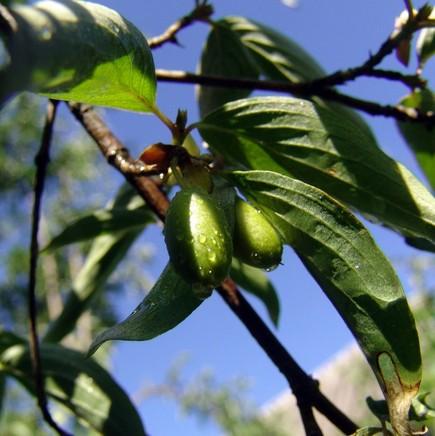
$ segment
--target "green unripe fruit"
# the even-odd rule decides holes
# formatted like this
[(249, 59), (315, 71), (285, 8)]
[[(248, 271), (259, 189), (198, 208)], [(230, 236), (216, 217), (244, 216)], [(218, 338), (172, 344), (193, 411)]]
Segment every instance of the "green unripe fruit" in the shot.
[(281, 239), (278, 233), (260, 211), (238, 197), (235, 204), (235, 224), (233, 241), (234, 251), (234, 256), (243, 262), (252, 266), (259, 268), (271, 270), (277, 267), (281, 260), (283, 248)]
[(212, 197), (202, 190), (188, 188), (178, 192), (170, 204), (165, 223), (165, 239), (170, 259), (175, 270), (187, 281), (194, 284), (211, 288), (216, 286), (225, 279), (228, 273), (232, 257), (232, 242), (225, 216)]

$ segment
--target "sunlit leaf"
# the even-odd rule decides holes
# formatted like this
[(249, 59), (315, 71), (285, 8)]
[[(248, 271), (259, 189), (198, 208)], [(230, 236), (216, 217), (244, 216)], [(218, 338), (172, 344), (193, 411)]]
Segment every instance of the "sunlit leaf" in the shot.
[[(397, 122), (398, 126), (401, 133), (409, 146), (414, 153), (417, 160), (432, 188), (435, 192), (435, 128), (430, 128), (422, 124), (406, 122)], [(405, 107), (419, 109), (423, 111), (435, 111), (435, 95), (428, 89), (424, 90), (417, 90), (402, 99), (400, 103)]]
[[(46, 392), (49, 397), (65, 406), (83, 423), (102, 434), (115, 436), (120, 434), (145, 435), (145, 431), (138, 413), (127, 395), (114, 380), (109, 373), (92, 359), (87, 359), (79, 352), (55, 344), (42, 344), (40, 350), (42, 366), (44, 369)], [(28, 346), (16, 345), (6, 350), (0, 357), (0, 370), (12, 376), (22, 383), (30, 392), (34, 393), (34, 379)]]
[(117, 340), (140, 341), (151, 339), (175, 327), (186, 318), (201, 304), (203, 300), (197, 297), (197, 293), (192, 284), (185, 282), (174, 270), (170, 263), (168, 264), (151, 290), (144, 299), (130, 315), (123, 321), (98, 335), (90, 346), (89, 355), (93, 354), (103, 343), (109, 340)]
[[(229, 29), (225, 20), (214, 22), (201, 56), (199, 68), (199, 73), (206, 75), (217, 75), (230, 78), (246, 78), (257, 79), (259, 74), (256, 66), (250, 54), (241, 43), (237, 35)], [(201, 115), (203, 116), (216, 108), (229, 101), (248, 96), (251, 91), (242, 89), (199, 86), (198, 91), (198, 101)]]
[(16, 92), (27, 90), (39, 93), (56, 99), (77, 101), (91, 104), (144, 112), (149, 112), (154, 108), (156, 86), (152, 56), (145, 38), (137, 28), (113, 10), (95, 3), (69, 0), (42, 1), (32, 6), (13, 6), (11, 13), (16, 22), (14, 28), (9, 32), (3, 28), (0, 35), (6, 45), (9, 56), (9, 62), (0, 72), (0, 102), (3, 102)]
[(378, 379), (392, 409), (408, 410), (413, 396), (417, 393), (421, 377), (421, 358), (415, 322), (400, 283), (393, 269), (362, 224), (345, 208), (322, 191), (297, 180), (268, 171), (234, 172), (228, 176), (249, 200), (265, 214), (281, 235), (285, 243), (293, 247), (309, 271), (336, 308), (354, 335)]
[(420, 238), (406, 237), (405, 240), (406, 244), (417, 249), (431, 252), (435, 253), (435, 243), (430, 242), (426, 239)]
[(278, 295), (273, 285), (265, 272), (259, 269), (243, 263), (233, 257), (230, 273), (230, 277), (241, 287), (246, 291), (254, 295), (262, 301), (266, 307), (270, 318), (276, 327), (278, 324), (280, 309), (280, 305)]
[(336, 112), (327, 107), (304, 100), (284, 97), (258, 97), (228, 103), (204, 118), (199, 125), (200, 132), (213, 151), (224, 156), (228, 162), (247, 169), (271, 170), (297, 178), (321, 189), (363, 213), (368, 218), (382, 223), (407, 236), (420, 237), (435, 242), (435, 199), (413, 175), (403, 166), (390, 158), (377, 147), (372, 136), (357, 123), (352, 123), (350, 118), (344, 119)]

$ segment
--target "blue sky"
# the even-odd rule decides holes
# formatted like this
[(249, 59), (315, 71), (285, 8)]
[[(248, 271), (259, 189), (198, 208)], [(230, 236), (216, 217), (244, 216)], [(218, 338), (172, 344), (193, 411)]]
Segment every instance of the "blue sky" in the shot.
[[(252, 396), (258, 404), (263, 404), (288, 387), (285, 380), (252, 339), (244, 327), (228, 309), (218, 296), (214, 295), (177, 328), (151, 341), (119, 343), (114, 354), (113, 367), (115, 376), (131, 395), (135, 393), (147, 382), (156, 383), (162, 381), (170, 364), (182, 354), (187, 352), (189, 359), (185, 372), (187, 378), (206, 368), (212, 369), (222, 382), (237, 376), (248, 377), (252, 382)], [(359, 64), (366, 59), (370, 51), (375, 51), (393, 28), (394, 19), (404, 7), (401, 0), (382, 2), (378, 0), (300, 0), (298, 9), (288, 8), (278, 0), (217, 0), (215, 6), (215, 18), (230, 15), (243, 15), (267, 24), (288, 35), (310, 52), (328, 72)], [(276, 334), (301, 365), (310, 372), (352, 341), (352, 337), (332, 306), (292, 252), (287, 249), (283, 261), (284, 265), (270, 274), (279, 292), (282, 306), (280, 325)], [(145, 2), (108, 0), (100, 2), (115, 9), (136, 25), (148, 36), (160, 34), (169, 24), (190, 10), (194, 1), (164, 0), (149, 0)], [(140, 411), (151, 435), (216, 435), (220, 432), (212, 425), (199, 425), (196, 420), (182, 417), (170, 401), (155, 399), (141, 403)], [(132, 152), (137, 155), (144, 146), (157, 141), (168, 142), (170, 138), (167, 130), (153, 117), (112, 110), (107, 110), (106, 116), (112, 129), (128, 144), (132, 145)], [(194, 71), (208, 31), (206, 24), (198, 24), (180, 33), (179, 40), (184, 48), (169, 45), (154, 52), (156, 67)], [(178, 108), (188, 109), (190, 123), (198, 119), (193, 85), (158, 84), (158, 104), (167, 115), (174, 118)], [(417, 174), (421, 174), (391, 120), (380, 118), (366, 118), (372, 127), (382, 148)], [(405, 87), (380, 81), (363, 79), (346, 87), (348, 92), (364, 98), (394, 103), (406, 93)], [(369, 225), (380, 246), (391, 259), (418, 253), (405, 245), (399, 237), (391, 232)], [(140, 242), (156, 244), (156, 255), (150, 265), (144, 265), (153, 278), (157, 278), (167, 259), (160, 228), (155, 228), (146, 232)], [(119, 306), (120, 317), (125, 317), (137, 304), (138, 300), (126, 298)], [(386, 68), (402, 68), (392, 56), (382, 65)], [(263, 318), (267, 318), (264, 308), (256, 300), (250, 300)], [(426, 76), (434, 75), (433, 61)], [(410, 287), (403, 276), (405, 290)], [(424, 3), (413, 1), (416, 8)]]

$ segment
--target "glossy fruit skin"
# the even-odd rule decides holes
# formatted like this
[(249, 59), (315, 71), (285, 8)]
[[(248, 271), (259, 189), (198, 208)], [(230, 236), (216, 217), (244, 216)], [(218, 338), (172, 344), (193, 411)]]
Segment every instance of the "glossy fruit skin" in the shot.
[(270, 270), (276, 268), (281, 261), (283, 248), (282, 241), (278, 233), (261, 212), (243, 200), (237, 197), (235, 205), (235, 224), (233, 240), (234, 256), (246, 264), (259, 268)]
[(230, 232), (224, 215), (212, 197), (203, 190), (187, 188), (178, 192), (170, 204), (166, 218), (165, 227), (165, 240), (170, 259), (176, 271), (189, 283), (210, 288), (217, 286), (226, 278), (231, 264), (232, 254), (232, 244)]

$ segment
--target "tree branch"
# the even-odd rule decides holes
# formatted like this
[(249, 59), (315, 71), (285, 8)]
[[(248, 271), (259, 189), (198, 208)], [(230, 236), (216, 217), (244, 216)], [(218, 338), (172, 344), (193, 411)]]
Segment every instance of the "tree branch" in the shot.
[[(303, 371), (239, 292), (234, 282), (228, 278), (218, 290), (220, 294), (278, 368), (288, 381), (297, 399), (298, 405), (306, 428), (309, 435), (321, 435), (311, 411), (313, 406), (323, 414), (341, 430), (345, 433), (353, 433), (358, 427), (327, 399), (319, 390), (318, 383)], [(70, 109), (88, 133), (96, 142), (103, 154), (107, 157), (107, 149), (111, 148), (115, 153), (122, 152), (124, 158), (128, 158), (126, 149), (107, 127), (101, 118), (89, 107), (78, 105), (70, 105)], [(164, 221), (169, 202), (165, 194), (158, 188), (153, 180), (145, 176), (137, 177), (123, 171), (122, 166), (113, 164), (134, 187), (160, 219)]]
[[(163, 221), (169, 204), (167, 197), (160, 190), (156, 183), (151, 179), (147, 177), (139, 177), (139, 175), (150, 174), (153, 172), (141, 162), (132, 159), (124, 145), (119, 140), (108, 128), (99, 115), (89, 106), (71, 103), (69, 105), (71, 111), (93, 139), (108, 162), (124, 175), (129, 182), (138, 192), (149, 206), (152, 211)], [(148, 168), (148, 171), (141, 171)]]
[(198, 2), (195, 8), (189, 13), (169, 26), (163, 34), (149, 39), (148, 44), (151, 49), (156, 49), (167, 43), (178, 44), (177, 36), (178, 32), (194, 23), (198, 21), (207, 21), (213, 13), (213, 5), (207, 4), (207, 0)]
[(279, 92), (289, 93), (302, 98), (316, 97), (320, 97), (326, 100), (338, 102), (355, 109), (374, 115), (390, 117), (400, 121), (407, 121), (423, 123), (429, 126), (435, 126), (435, 114), (432, 112), (423, 112), (419, 110), (402, 106), (383, 105), (374, 102), (361, 99), (344, 94), (323, 85), (319, 85), (317, 81), (301, 83), (290, 82), (232, 78), (217, 76), (201, 75), (183, 71), (156, 69), (156, 76), (159, 81), (193, 84), (208, 86), (257, 90), (265, 90)]
[(237, 289), (236, 285), (231, 280), (227, 280), (218, 288), (218, 292), (230, 308), (242, 322), (268, 356), (287, 380), (298, 403), (303, 405), (303, 409), (314, 407), (343, 432), (349, 434), (356, 432), (357, 426), (346, 416), (320, 392), (318, 382), (314, 380), (307, 374), (303, 370), (283, 346), (276, 337), (243, 296)]
[(427, 81), (418, 74), (403, 74), (396, 71), (379, 69), (375, 68), (367, 71), (363, 76), (369, 77), (380, 78), (392, 81), (397, 81), (402, 83), (412, 89), (418, 88), (423, 88), (427, 86)]
[(49, 100), (47, 108), (46, 118), (42, 136), (40, 148), (35, 158), (36, 172), (34, 186), (34, 201), (32, 215), (32, 222), (30, 248), (30, 259), (28, 289), (29, 334), (30, 353), (35, 386), (35, 390), (40, 410), (46, 423), (56, 431), (60, 435), (65, 436), (70, 434), (61, 428), (53, 419), (48, 408), (44, 382), (43, 368), (41, 362), (37, 324), (36, 280), (39, 248), (38, 243), (38, 233), (40, 220), (42, 197), (44, 189), (46, 175), (46, 171), (49, 161), (49, 152), (58, 102)]
[(317, 79), (311, 82), (312, 86), (317, 87), (331, 87), (343, 84), (362, 76), (373, 76), (371, 71), (378, 65), (399, 46), (401, 42), (409, 38), (417, 31), (421, 28), (423, 22), (427, 19), (428, 9), (423, 6), (413, 18), (408, 19), (401, 29), (392, 33), (381, 45), (377, 52), (369, 57), (362, 65), (338, 71), (322, 78)]
[[(424, 26), (430, 10), (426, 7), (422, 7), (415, 15), (411, 15), (407, 22), (399, 29), (394, 31), (381, 45), (377, 52), (369, 57), (362, 65), (338, 71), (327, 76), (308, 82), (297, 83), (293, 82), (257, 80), (200, 75), (183, 71), (155, 70), (158, 81), (197, 84), (208, 86), (257, 90), (264, 90), (289, 93), (301, 97), (320, 97), (326, 100), (337, 102), (372, 115), (390, 117), (400, 121), (408, 121), (424, 123), (430, 127), (435, 125), (435, 114), (431, 112), (423, 112), (417, 109), (407, 108), (400, 105), (382, 105), (378, 103), (343, 94), (333, 89), (334, 86), (342, 85), (363, 76), (381, 78), (393, 81), (399, 81), (412, 89), (426, 87), (426, 81), (418, 75), (411, 75), (403, 74), (397, 71), (384, 70), (375, 68), (405, 40), (410, 38), (415, 32)], [(156, 38), (156, 46), (172, 39), (179, 30), (192, 22), (189, 14), (169, 27), (167, 31), (160, 37)]]

